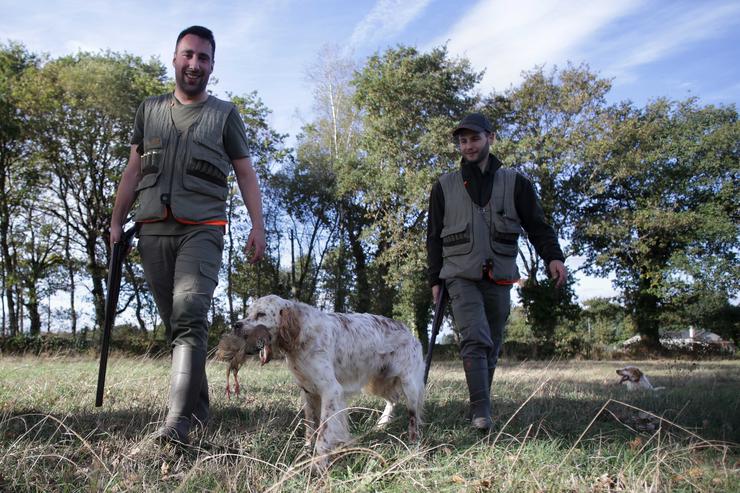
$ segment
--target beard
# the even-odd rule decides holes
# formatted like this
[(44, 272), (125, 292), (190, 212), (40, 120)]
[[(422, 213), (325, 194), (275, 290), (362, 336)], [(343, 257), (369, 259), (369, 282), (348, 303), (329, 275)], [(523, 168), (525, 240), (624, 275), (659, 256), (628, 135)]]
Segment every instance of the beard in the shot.
[(463, 156), (463, 161), (468, 164), (475, 165), (479, 165), (483, 160), (487, 160), (489, 153), (489, 146), (487, 145), (481, 149), (479, 153), (473, 158), (469, 159)]
[[(197, 96), (205, 92), (209, 78), (208, 74), (201, 71), (195, 73), (191, 71), (180, 71), (176, 73), (176, 84), (178, 88), (191, 97)], [(191, 80), (186, 74), (191, 74), (197, 77), (195, 80)]]

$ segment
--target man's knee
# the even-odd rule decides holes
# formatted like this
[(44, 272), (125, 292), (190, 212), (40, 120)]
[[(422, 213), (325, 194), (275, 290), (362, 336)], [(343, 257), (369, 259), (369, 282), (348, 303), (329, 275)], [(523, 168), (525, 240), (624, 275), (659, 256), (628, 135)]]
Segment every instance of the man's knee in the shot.
[(206, 348), (207, 343), (208, 321), (208, 313), (210, 309), (211, 299), (209, 295), (198, 293), (178, 293), (173, 298), (173, 309), (170, 321), (172, 328), (172, 336), (173, 342), (183, 343), (189, 345)]

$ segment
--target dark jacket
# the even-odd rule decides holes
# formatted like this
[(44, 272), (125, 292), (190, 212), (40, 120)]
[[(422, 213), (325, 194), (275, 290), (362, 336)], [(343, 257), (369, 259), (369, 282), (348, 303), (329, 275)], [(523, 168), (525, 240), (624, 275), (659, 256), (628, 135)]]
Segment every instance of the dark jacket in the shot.
[[(521, 223), (537, 253), (549, 264), (553, 260), (565, 260), (554, 230), (545, 220), (543, 211), (531, 182), (521, 174), (517, 174), (515, 185), (515, 204)], [(439, 274), (442, 267), (442, 242), (440, 236), (443, 226), (445, 199), (440, 182), (436, 181), (432, 189), (429, 200), (427, 242), (428, 278), (431, 287), (440, 283)], [(489, 163), (485, 173), (481, 173), (478, 165), (462, 162), (461, 167), (462, 175), (468, 192), (473, 202), (480, 206), (485, 206), (490, 201), (494, 172), (503, 164), (493, 155), (489, 155)]]

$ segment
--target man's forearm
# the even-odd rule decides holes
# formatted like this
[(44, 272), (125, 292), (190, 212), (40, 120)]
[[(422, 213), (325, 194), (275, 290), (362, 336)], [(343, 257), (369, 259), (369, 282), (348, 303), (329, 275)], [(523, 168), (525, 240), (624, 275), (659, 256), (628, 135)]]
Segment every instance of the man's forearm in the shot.
[(124, 170), (117, 191), (111, 218), (111, 227), (122, 227), (126, 222), (127, 216), (131, 208), (136, 197), (136, 188), (140, 179), (140, 157), (137, 151), (137, 146), (132, 145), (128, 164)]
[(264, 230), (264, 221), (263, 217), (261, 192), (259, 186), (259, 181), (256, 173), (248, 159), (246, 165), (242, 165), (237, 168), (236, 177), (239, 190), (248, 212), (252, 224), (252, 228)]

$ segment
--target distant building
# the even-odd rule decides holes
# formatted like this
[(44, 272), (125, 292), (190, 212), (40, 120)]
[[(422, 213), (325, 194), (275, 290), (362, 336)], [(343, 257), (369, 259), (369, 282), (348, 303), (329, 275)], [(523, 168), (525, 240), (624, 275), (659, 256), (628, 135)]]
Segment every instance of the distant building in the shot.
[[(687, 350), (709, 350), (713, 352), (722, 352), (731, 354), (735, 353), (736, 349), (733, 343), (723, 339), (718, 334), (705, 330), (697, 330), (693, 327), (689, 327), (688, 329), (675, 331), (667, 331), (660, 335), (660, 342), (666, 349)], [(621, 345), (626, 348), (639, 343), (642, 339), (642, 335), (636, 335), (624, 341)]]

